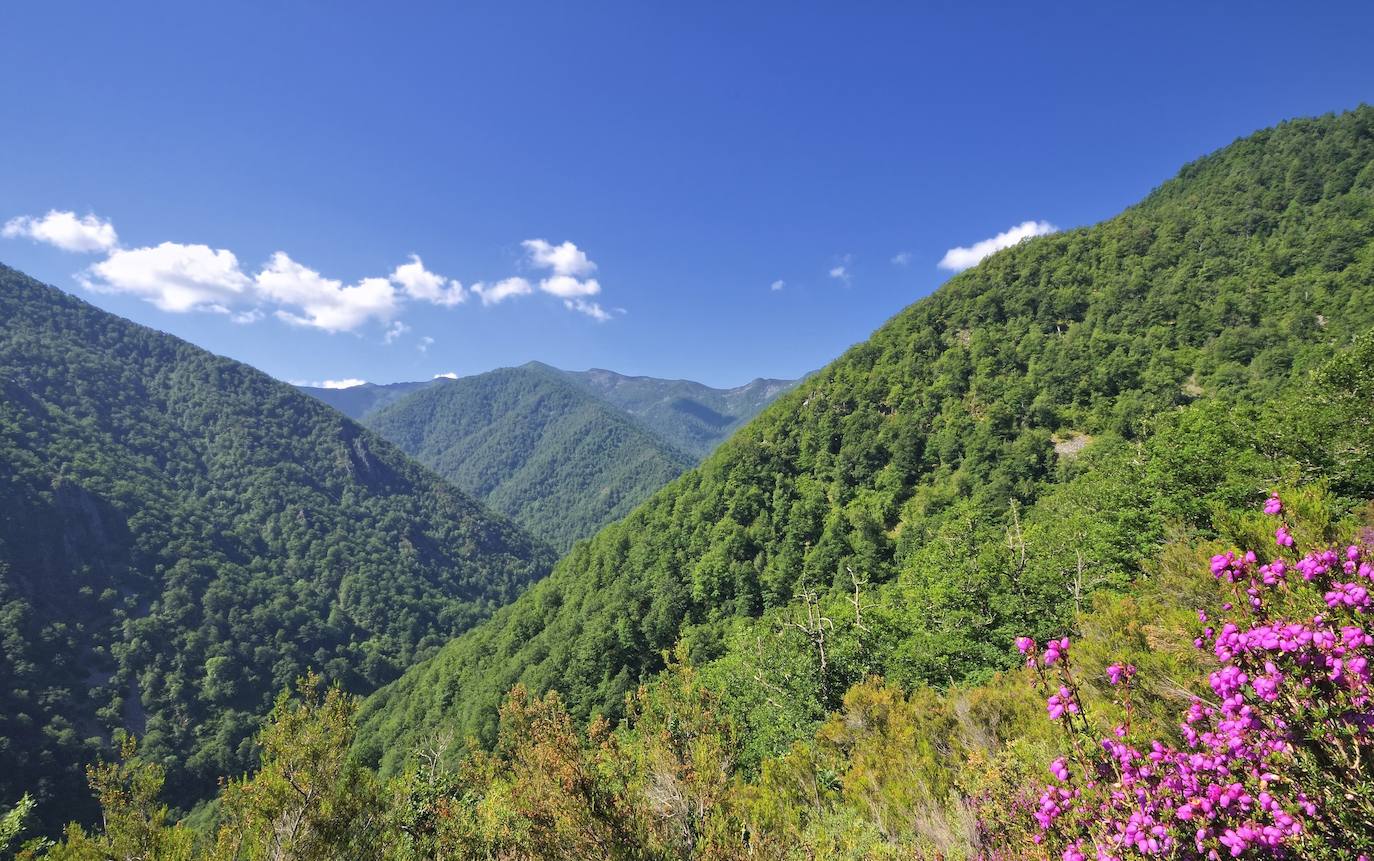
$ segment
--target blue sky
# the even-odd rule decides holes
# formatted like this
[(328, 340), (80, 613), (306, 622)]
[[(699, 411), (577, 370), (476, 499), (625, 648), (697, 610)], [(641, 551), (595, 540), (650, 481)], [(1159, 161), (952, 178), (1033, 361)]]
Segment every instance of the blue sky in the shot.
[(932, 4), (832, 3), (170, 4), (7, 3), (0, 12), (0, 87), (7, 120), (0, 144), (0, 260), (126, 316), (292, 380), (410, 380), (540, 360), (575, 370), (593, 366), (733, 386), (756, 376), (791, 377), (821, 366), (947, 278), (977, 244), (1023, 224), (1023, 233), (1095, 223), (1137, 200), (1187, 161), (1279, 120), (1374, 102), (1372, 4)]

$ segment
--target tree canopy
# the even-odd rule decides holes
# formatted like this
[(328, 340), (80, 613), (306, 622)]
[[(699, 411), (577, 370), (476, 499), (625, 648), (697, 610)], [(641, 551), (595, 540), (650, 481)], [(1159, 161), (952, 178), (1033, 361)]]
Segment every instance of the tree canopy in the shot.
[(549, 569), (551, 550), (411, 461), (393, 446), (333, 410), (256, 370), (115, 316), (0, 266), (0, 706), (0, 807), (33, 792), (40, 816), (92, 812), (81, 769), (122, 730), (140, 735), (140, 755), (164, 767), (169, 790), (181, 805), (211, 793), (219, 776), (238, 772), (254, 759), (252, 735), (277, 692), (312, 666), (356, 693), (373, 690), (510, 600)]

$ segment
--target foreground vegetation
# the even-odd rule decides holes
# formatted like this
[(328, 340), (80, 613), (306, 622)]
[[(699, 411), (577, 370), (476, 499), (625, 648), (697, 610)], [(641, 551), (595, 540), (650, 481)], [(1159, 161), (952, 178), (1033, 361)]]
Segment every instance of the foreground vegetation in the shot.
[[(846, 691), (839, 711), (782, 754), (748, 770), (738, 724), (701, 674), (680, 661), (627, 698), (625, 720), (615, 727), (600, 719), (580, 730), (556, 692), (538, 698), (517, 687), (502, 705), (497, 743), (489, 754), (472, 749), (451, 767), (444, 756), (453, 739), (442, 734), (410, 752), (403, 772), (385, 781), (350, 759), (358, 701), (311, 675), (281, 697), (258, 741), (262, 760), (256, 773), (224, 785), (217, 807), (194, 823), (173, 823), (159, 796), (163, 772), (126, 741), (121, 762), (90, 768), (90, 784), (101, 800), (104, 828), (92, 834), (73, 824), (60, 842), (32, 840), (18, 857), (73, 861), (105, 859), (619, 859), (926, 859), (1294, 857), (1353, 861), (1374, 849), (1374, 755), (1369, 582), (1374, 579), (1374, 508), (1350, 514), (1319, 486), (1275, 495), (1263, 514), (1219, 511), (1214, 542), (1171, 541), (1153, 562), (1150, 585), (1135, 597), (1103, 597), (1077, 620), (1075, 640), (1018, 641), (1028, 665), (979, 685), (906, 693), (873, 677)], [(1260, 552), (1215, 552), (1235, 540)]]

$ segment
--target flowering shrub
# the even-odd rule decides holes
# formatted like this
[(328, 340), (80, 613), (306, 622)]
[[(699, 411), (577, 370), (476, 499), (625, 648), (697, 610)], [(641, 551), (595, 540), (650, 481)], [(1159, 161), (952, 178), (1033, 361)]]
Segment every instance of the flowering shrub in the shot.
[(1096, 734), (1083, 705), (1067, 638), (1040, 645), (1025, 637), (1016, 641), (1045, 696), (1048, 716), (1062, 725), (1069, 749), (1049, 766), (1053, 779), (1038, 796), (1036, 842), (1047, 857), (1064, 859), (1287, 857), (1367, 860), (1374, 855), (1374, 746), (1370, 659), (1374, 648), (1369, 622), (1374, 584), (1374, 555), (1368, 545), (1317, 548), (1290, 559), (1296, 541), (1283, 517), (1283, 502), (1276, 493), (1265, 502), (1264, 514), (1276, 519), (1273, 558), (1262, 562), (1254, 552), (1220, 554), (1211, 559), (1211, 572), (1232, 595), (1223, 608), (1238, 618), (1214, 622), (1202, 611), (1196, 646), (1213, 654), (1219, 666), (1208, 677), (1213, 698), (1194, 698), (1181, 720), (1183, 747), (1140, 739), (1131, 731), (1133, 667), (1114, 664), (1106, 669), (1123, 717), (1104, 739)]

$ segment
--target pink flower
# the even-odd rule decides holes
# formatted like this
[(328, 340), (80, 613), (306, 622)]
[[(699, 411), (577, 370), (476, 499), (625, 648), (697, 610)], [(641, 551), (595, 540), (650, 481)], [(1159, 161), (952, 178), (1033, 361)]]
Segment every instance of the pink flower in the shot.
[(1124, 666), (1118, 663), (1114, 663), (1106, 668), (1106, 673), (1110, 683), (1115, 686), (1120, 684), (1124, 681), (1128, 681), (1134, 676), (1135, 672), (1134, 666), (1128, 665)]
[(1058, 692), (1050, 696), (1047, 701), (1047, 710), (1051, 719), (1058, 720), (1066, 714), (1078, 714), (1081, 710), (1071, 691), (1066, 686), (1060, 686)]
[(1286, 525), (1280, 525), (1275, 532), (1275, 541), (1279, 546), (1291, 548), (1294, 544), (1294, 539), (1288, 531)]
[(1282, 508), (1282, 503), (1277, 492), (1273, 492), (1265, 502), (1263, 510), (1266, 515), (1275, 515), (1281, 512)]
[(1067, 765), (1067, 759), (1064, 757), (1060, 757), (1051, 762), (1050, 769), (1052, 775), (1061, 781), (1067, 781), (1069, 778), (1069, 771)]
[(1069, 638), (1065, 637), (1057, 641), (1052, 640), (1047, 642), (1044, 655), (1044, 662), (1046, 666), (1050, 666), (1057, 662), (1062, 655), (1066, 655), (1070, 646)]
[[(1105, 738), (1087, 740), (1088, 722), (1064, 720), (1081, 712), (1068, 668), (1068, 639), (1045, 643), (1045, 671), (1037, 674), (1050, 719), (1057, 720), (1073, 745), (1076, 780), (1070, 783), (1070, 759), (1059, 756), (1049, 766), (1055, 783), (1043, 784), (1034, 818), (1040, 827), (1031, 840), (1064, 861), (1167, 857), (1208, 859), (1297, 857), (1353, 826), (1347, 809), (1320, 805), (1367, 798), (1367, 790), (1339, 769), (1318, 776), (1326, 784), (1311, 784), (1310, 762), (1331, 759), (1330, 745), (1365, 756), (1374, 749), (1374, 567), (1359, 544), (1311, 551), (1298, 560), (1278, 558), (1261, 565), (1253, 552), (1214, 555), (1211, 572), (1241, 599), (1223, 606), (1228, 617), (1213, 621), (1200, 612), (1202, 631), (1195, 644), (1218, 662), (1207, 677), (1216, 701), (1192, 700), (1179, 725), (1182, 744), (1133, 738), (1128, 699), (1117, 698), (1129, 711)], [(1129, 684), (1136, 668), (1113, 662), (1104, 672), (1112, 685)], [(1286, 523), (1278, 525), (1274, 538), (1281, 548), (1296, 543)], [(1277, 494), (1271, 495), (1264, 509), (1272, 516), (1283, 511)]]

